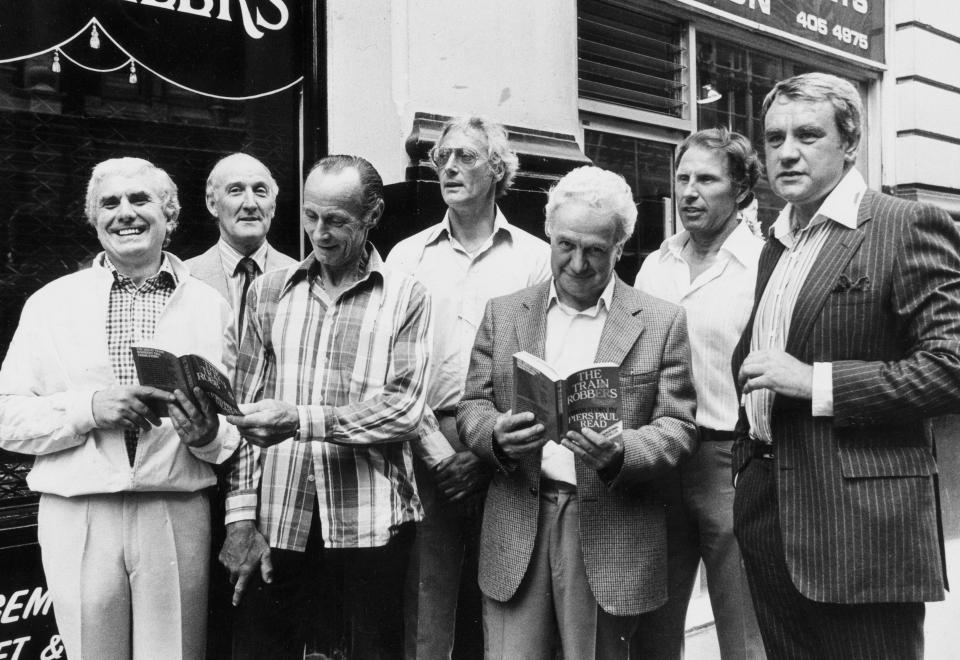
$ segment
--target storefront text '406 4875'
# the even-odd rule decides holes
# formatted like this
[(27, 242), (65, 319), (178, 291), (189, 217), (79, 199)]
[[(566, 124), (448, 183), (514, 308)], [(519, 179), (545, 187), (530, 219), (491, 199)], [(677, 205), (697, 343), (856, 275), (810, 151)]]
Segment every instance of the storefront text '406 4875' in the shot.
[[(237, 9), (246, 33), (252, 38), (258, 39), (265, 35), (261, 28), (274, 31), (283, 29), (289, 21), (289, 10), (285, 0), (126, 0), (124, 1), (148, 7), (171, 10), (203, 17), (227, 21), (234, 21), (233, 9)], [(267, 16), (261, 11), (261, 7), (266, 8)]]

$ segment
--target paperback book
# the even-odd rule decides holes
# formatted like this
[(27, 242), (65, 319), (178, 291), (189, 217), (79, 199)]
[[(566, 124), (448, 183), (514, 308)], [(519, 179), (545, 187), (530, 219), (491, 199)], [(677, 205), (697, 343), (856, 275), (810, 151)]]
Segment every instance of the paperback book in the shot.
[(139, 380), (141, 385), (151, 386), (170, 392), (179, 389), (197, 405), (193, 392), (194, 387), (201, 388), (214, 404), (220, 414), (227, 415), (243, 415), (237, 404), (229, 379), (213, 364), (201, 356), (190, 354), (178, 357), (172, 353), (157, 348), (132, 345), (131, 349)]
[(568, 374), (559, 374), (543, 360), (524, 350), (513, 355), (514, 395), (512, 406), (513, 412), (533, 412), (536, 419), (546, 427), (545, 435), (552, 440), (559, 443), (569, 429), (577, 431), (588, 428), (608, 437), (614, 437), (622, 433), (621, 407), (619, 381), (619, 366), (613, 363), (596, 363)]

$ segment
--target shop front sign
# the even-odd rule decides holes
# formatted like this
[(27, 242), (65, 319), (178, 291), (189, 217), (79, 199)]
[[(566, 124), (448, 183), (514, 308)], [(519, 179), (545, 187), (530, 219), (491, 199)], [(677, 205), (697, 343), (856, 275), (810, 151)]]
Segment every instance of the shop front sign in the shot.
[(689, 7), (707, 9), (711, 15), (730, 15), (756, 23), (775, 32), (787, 34), (800, 39), (880, 63), (884, 62), (884, 0), (669, 0), (674, 3)]
[(233, 100), (256, 98), (289, 88), (302, 80), (302, 4), (296, 0), (70, 0), (34, 0), (9, 4), (0, 18), (0, 63), (50, 55), (52, 69), (58, 72), (65, 59), (86, 70), (103, 73), (128, 69), (133, 83), (140, 67), (173, 84), (207, 96)]

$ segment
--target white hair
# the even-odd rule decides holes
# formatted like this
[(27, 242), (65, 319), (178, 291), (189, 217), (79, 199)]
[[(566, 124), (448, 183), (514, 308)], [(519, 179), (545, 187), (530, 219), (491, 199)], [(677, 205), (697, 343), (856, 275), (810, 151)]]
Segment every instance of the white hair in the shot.
[(571, 171), (559, 180), (549, 193), (546, 208), (545, 232), (549, 237), (553, 217), (559, 207), (568, 203), (579, 203), (587, 206), (603, 217), (611, 217), (617, 221), (619, 228), (617, 243), (625, 242), (633, 233), (637, 217), (637, 209), (630, 187), (621, 175), (593, 166), (582, 166)]
[(180, 206), (177, 187), (167, 172), (144, 159), (131, 157), (119, 157), (100, 162), (94, 168), (87, 187), (85, 203), (85, 214), (89, 224), (95, 228), (97, 213), (97, 196), (101, 182), (109, 176), (123, 176), (133, 178), (142, 178), (149, 182), (157, 196), (160, 205), (168, 224), (164, 247), (168, 244), (179, 223)]

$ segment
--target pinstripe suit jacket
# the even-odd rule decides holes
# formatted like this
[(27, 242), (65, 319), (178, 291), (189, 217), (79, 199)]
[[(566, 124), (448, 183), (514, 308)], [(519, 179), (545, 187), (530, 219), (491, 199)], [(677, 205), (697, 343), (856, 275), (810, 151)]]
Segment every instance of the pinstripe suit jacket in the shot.
[[(600, 606), (613, 615), (633, 615), (656, 608), (666, 600), (666, 532), (663, 506), (650, 480), (667, 473), (696, 449), (695, 401), (684, 312), (679, 307), (636, 291), (618, 279), (595, 359), (619, 364), (625, 447), (623, 468), (617, 478), (605, 486), (596, 472), (577, 460), (580, 538), (589, 583)], [(514, 595), (528, 567), (537, 530), (541, 452), (528, 455), (512, 470), (501, 464), (494, 453), (492, 429), (499, 414), (511, 408), (513, 353), (522, 350), (544, 357), (547, 309), (550, 285), (550, 281), (489, 302), (472, 353), (465, 391), (457, 412), (460, 435), (475, 453), (498, 468), (488, 490), (481, 537), (479, 580), (484, 594), (503, 603)]]
[[(199, 255), (185, 261), (192, 275), (214, 288), (226, 299), (230, 299), (227, 277), (223, 270), (218, 244), (216, 242), (211, 248)], [(297, 263), (294, 259), (278, 251), (268, 244), (265, 260), (264, 272), (288, 267)]]
[[(834, 417), (812, 417), (810, 401), (775, 396), (771, 421), (775, 453), (778, 502), (787, 566), (797, 589), (811, 600), (834, 603), (911, 602), (942, 599), (945, 582), (934, 475), (937, 469), (925, 421), (931, 416), (960, 411), (960, 232), (947, 214), (935, 208), (868, 191), (860, 203), (856, 230), (829, 223), (830, 235), (801, 290), (790, 325), (785, 351), (806, 363), (833, 362)], [(762, 251), (753, 314), (783, 247), (772, 238)], [(747, 354), (754, 322), (752, 317), (733, 356), (734, 375)], [(743, 441), (734, 445), (734, 475), (750, 460)], [(741, 409), (740, 432), (747, 432), (745, 415)]]

